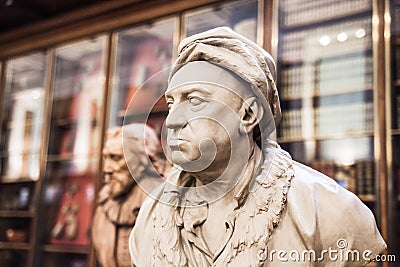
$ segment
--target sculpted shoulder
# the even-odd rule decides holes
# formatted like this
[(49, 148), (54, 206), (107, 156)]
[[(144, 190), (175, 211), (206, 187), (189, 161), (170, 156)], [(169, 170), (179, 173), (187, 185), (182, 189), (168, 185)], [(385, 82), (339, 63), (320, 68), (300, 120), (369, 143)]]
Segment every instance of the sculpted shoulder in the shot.
[(327, 249), (328, 247), (337, 248), (337, 242), (344, 239), (348, 245), (347, 249), (356, 249), (360, 251), (371, 250), (371, 259), (386, 249), (386, 245), (378, 230), (373, 213), (356, 195), (340, 186), (332, 179), (321, 173), (294, 161), (294, 167), (295, 175), (288, 193), (287, 208), (287, 215), (294, 223), (308, 248)]

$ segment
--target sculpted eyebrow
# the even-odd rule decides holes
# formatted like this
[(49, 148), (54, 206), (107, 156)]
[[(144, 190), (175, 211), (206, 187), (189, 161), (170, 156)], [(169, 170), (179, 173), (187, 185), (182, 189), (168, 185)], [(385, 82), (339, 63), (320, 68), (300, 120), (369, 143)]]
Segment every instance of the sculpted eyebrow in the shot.
[(187, 95), (192, 94), (190, 93), (196, 92), (207, 95), (210, 95), (211, 93), (208, 89), (204, 88), (187, 88), (189, 89), (184, 89), (182, 90), (182, 94)]
[[(192, 93), (197, 92), (206, 96), (208, 96), (212, 94), (209, 90), (205, 88), (191, 87), (189, 88), (182, 88), (178, 90), (179, 94), (184, 96), (185, 97)], [(165, 94), (165, 98), (168, 99), (173, 99), (177, 96), (176, 93), (173, 92), (176, 90), (171, 90), (173, 91), (167, 92)]]

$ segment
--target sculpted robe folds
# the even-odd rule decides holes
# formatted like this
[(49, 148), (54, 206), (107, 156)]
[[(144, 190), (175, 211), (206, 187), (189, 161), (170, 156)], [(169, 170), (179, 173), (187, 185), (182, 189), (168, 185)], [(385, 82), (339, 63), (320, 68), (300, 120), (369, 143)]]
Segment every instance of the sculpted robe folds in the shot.
[[(247, 178), (250, 182), (240, 181), (237, 186), (242, 188), (240, 194), (245, 195), (243, 203), (239, 203), (228, 218), (219, 218), (225, 220), (226, 230), (225, 238), (216, 254), (211, 253), (202, 237), (201, 226), (208, 216), (220, 216), (216, 214), (207, 214), (207, 206), (197, 207), (196, 218), (189, 216), (191, 212), (179, 207), (170, 206), (148, 197), (140, 210), (134, 229), (131, 234), (129, 244), (133, 266), (274, 266), (362, 266), (385, 250), (386, 246), (376, 226), (373, 214), (355, 195), (339, 186), (335, 181), (312, 169), (296, 162), (274, 142), (270, 142), (263, 154), (263, 162), (260, 172)], [(171, 174), (168, 180), (173, 183), (182, 183), (182, 171), (176, 171)], [(153, 196), (159, 199), (167, 193), (165, 184), (157, 188)], [(249, 164), (246, 168), (258, 168), (255, 164)], [(249, 186), (240, 186), (247, 183)]]

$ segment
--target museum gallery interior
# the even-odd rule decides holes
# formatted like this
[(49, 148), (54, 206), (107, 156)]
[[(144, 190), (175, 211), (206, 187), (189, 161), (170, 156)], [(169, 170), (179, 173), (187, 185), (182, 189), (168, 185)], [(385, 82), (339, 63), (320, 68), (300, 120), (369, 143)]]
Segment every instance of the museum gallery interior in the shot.
[[(322, 172), (359, 197), (372, 211), (380, 231), (388, 246), (387, 254), (396, 255), (397, 262), (374, 262), (367, 266), (398, 266), (400, 258), (400, 0), (241, 0), (231, 1), (209, 0), (187, 1), (128, 0), (106, 1), (67, 1), (35, 0), (31, 1), (5, 0), (0, 2), (0, 46), (0, 267), (7, 267), (67, 267), (100, 266), (91, 235), (94, 215), (104, 181), (104, 145), (109, 129), (132, 123), (146, 123), (163, 143), (163, 126), (168, 110), (165, 99), (161, 97), (167, 86), (166, 71), (176, 59), (179, 41), (186, 37), (220, 26), (226, 26), (260, 45), (272, 55), (277, 65), (277, 84), (282, 112), (282, 119), (272, 138), (296, 160)], [(149, 79), (164, 71), (163, 78)], [(139, 98), (132, 105), (131, 98), (136, 94)], [(146, 109), (153, 102), (151, 110)]]

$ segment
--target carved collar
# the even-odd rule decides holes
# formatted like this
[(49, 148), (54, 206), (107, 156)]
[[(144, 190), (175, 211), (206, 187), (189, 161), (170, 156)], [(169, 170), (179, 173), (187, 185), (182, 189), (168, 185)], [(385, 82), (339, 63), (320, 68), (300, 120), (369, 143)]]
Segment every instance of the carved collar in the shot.
[[(250, 161), (248, 167), (249, 178), (238, 184), (235, 189), (239, 193), (234, 195), (238, 205), (227, 221), (231, 229), (228, 240), (218, 255), (212, 255), (203, 249), (201, 238), (197, 241), (200, 245), (194, 245), (197, 231), (186, 231), (194, 226), (202, 224), (201, 217), (208, 217), (199, 215), (207, 213), (206, 205), (193, 222), (185, 227), (180, 208), (161, 204), (156, 207), (153, 218), (154, 235), (153, 240), (155, 250), (153, 261), (153, 266), (224, 266), (228, 265), (243, 266), (242, 257), (248, 259), (248, 253), (255, 249), (265, 248), (271, 235), (279, 223), (286, 203), (286, 196), (290, 186), (290, 182), (294, 174), (290, 155), (281, 149), (275, 142), (269, 141), (263, 154), (264, 159), (259, 172), (255, 171), (258, 167)], [(258, 260), (255, 256), (253, 266), (259, 265)]]

